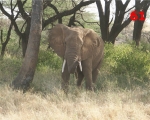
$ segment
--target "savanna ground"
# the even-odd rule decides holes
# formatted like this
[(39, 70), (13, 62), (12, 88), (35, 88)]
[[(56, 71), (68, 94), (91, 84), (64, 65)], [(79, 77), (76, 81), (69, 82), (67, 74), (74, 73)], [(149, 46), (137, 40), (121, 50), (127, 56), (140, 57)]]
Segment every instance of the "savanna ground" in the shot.
[(14, 91), (8, 86), (16, 76), (20, 68), (22, 61), (21, 54), (21, 50), (14, 47), (19, 43), (14, 42), (10, 44), (9, 43), (7, 51), (3, 59), (0, 59), (0, 120), (150, 120), (150, 87), (149, 83), (150, 77), (150, 46), (146, 44), (140, 46), (137, 49), (132, 43), (128, 44), (119, 45), (115, 46), (106, 44), (105, 47), (105, 56), (104, 61), (98, 76), (95, 92), (89, 92), (85, 91), (84, 82), (82, 87), (80, 91), (76, 87), (76, 81), (73, 75), (71, 76), (70, 85), (70, 89), (67, 97), (60, 88), (61, 79), (60, 75), (61, 71), (61, 60), (50, 50), (46, 50), (47, 45), (41, 45), (39, 56), (39, 60), (37, 68), (33, 82), (31, 88), (28, 92), (23, 94), (22, 91)]

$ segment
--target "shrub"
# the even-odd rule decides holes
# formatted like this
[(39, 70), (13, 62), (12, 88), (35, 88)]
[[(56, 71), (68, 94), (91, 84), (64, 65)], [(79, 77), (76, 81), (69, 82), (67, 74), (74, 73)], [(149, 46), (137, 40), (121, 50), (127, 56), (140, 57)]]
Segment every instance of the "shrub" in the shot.
[(45, 68), (59, 69), (61, 66), (62, 62), (61, 58), (59, 58), (56, 54), (51, 51), (48, 51), (40, 50), (39, 54), (38, 63), (37, 69), (40, 70), (40, 69), (43, 70)]
[(119, 76), (122, 75), (122, 76), (127, 75), (131, 77), (135, 77), (141, 80), (141, 81), (144, 80), (144, 81), (149, 79), (150, 69), (150, 55), (148, 51), (144, 49), (144, 50), (142, 49), (147, 47), (135, 47), (134, 45), (130, 44), (125, 44), (113, 46), (110, 44), (105, 44), (105, 54), (104, 67), (107, 66), (107, 69), (109, 72)]

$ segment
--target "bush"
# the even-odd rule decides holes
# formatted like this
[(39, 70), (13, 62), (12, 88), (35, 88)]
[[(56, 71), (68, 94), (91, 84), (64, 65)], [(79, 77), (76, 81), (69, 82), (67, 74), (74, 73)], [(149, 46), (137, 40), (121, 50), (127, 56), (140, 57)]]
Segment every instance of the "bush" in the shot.
[[(144, 46), (136, 47), (134, 45), (130, 44), (125, 44), (114, 46), (110, 44), (105, 44), (105, 56), (104, 65), (102, 65), (106, 68), (103, 68), (108, 71), (112, 74), (114, 74), (117, 76), (124, 76), (124, 79), (126, 75), (126, 82), (129, 77), (130, 77), (130, 80), (139, 81), (143, 82), (149, 80), (150, 70), (150, 55), (148, 51), (149, 50), (143, 50)], [(106, 67), (104, 66), (107, 66), (107, 69)]]
[[(117, 45), (115, 46), (111, 44), (106, 43), (105, 46), (105, 55), (98, 79), (96, 85), (98, 90), (103, 88), (106, 89), (115, 86), (119, 86), (122, 88), (131, 88), (131, 86), (142, 85), (146, 85), (150, 78), (150, 62), (149, 45), (144, 46), (146, 45), (143, 44), (140, 46), (138, 48), (131, 44), (127, 44)], [(52, 50), (44, 50), (46, 46), (42, 46), (40, 50), (39, 55), (37, 68), (37, 72), (46, 77), (46, 78), (40, 77), (38, 75), (39, 79), (44, 78), (42, 79), (50, 80), (51, 79), (47, 79), (52, 71), (57, 74), (59, 73), (61, 68), (62, 62), (61, 58), (56, 55)], [(17, 59), (19, 58), (16, 54), (14, 55), (8, 52), (7, 52), (3, 59), (4, 60), (0, 59), (0, 78), (1, 82), (6, 82), (12, 80), (18, 74), (20, 67), (22, 63), (22, 59)], [(56, 75), (52, 74), (50, 76), (52, 77), (56, 77)], [(74, 81), (73, 84), (75, 84)], [(9, 51), (12, 52), (14, 51)], [(70, 78), (73, 79), (75, 78)]]
[(62, 62), (61, 58), (57, 56), (58, 55), (52, 52), (53, 51), (48, 51), (40, 50), (39, 54), (38, 63), (37, 69), (40, 70), (42, 70), (46, 68), (47, 70), (47, 68), (56, 69), (60, 69), (61, 67)]
[(18, 72), (20, 68), (21, 64), (21, 59), (17, 59), (17, 58), (10, 56), (6, 55), (8, 56), (5, 56), (5, 58), (0, 60), (0, 71), (2, 71), (4, 73), (8, 73), (11, 74), (9, 73), (14, 74), (16, 75)]

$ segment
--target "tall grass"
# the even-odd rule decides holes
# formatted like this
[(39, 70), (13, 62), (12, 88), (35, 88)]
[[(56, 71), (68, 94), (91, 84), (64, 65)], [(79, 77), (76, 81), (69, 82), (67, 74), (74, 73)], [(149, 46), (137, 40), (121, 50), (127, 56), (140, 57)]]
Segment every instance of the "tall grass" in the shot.
[[(37, 94), (30, 92), (23, 94), (19, 91), (13, 91), (6, 87), (2, 87), (4, 88), (0, 88), (1, 92), (0, 93), (1, 100), (0, 98), (0, 119), (3, 120), (61, 120), (115, 120), (149, 120), (150, 118), (150, 105), (149, 103), (150, 97), (147, 97), (148, 93), (146, 91), (145, 93), (140, 90), (130, 91), (120, 91), (116, 92), (112, 91), (104, 92), (99, 91), (98, 93), (79, 92), (78, 94), (71, 93), (67, 96), (61, 91), (56, 89), (55, 93), (47, 94), (44, 96), (38, 93), (39, 94)], [(144, 95), (146, 98), (145, 102), (142, 101), (143, 97)]]
[(64, 94), (60, 87), (61, 83), (61, 59), (55, 54), (51, 51), (46, 51), (41, 48), (39, 55), (39, 59), (34, 79), (31, 88), (28, 92), (24, 94), (20, 91), (14, 91), (9, 88), (9, 85), (16, 76), (20, 68), (22, 62), (22, 58), (18, 59), (18, 56), (11, 56), (16, 54), (9, 54), (8, 51), (3, 60), (0, 60), (0, 120), (66, 120), (129, 120), (150, 120), (150, 93), (149, 89), (150, 87), (149, 83), (150, 75), (150, 60), (149, 47), (141, 46), (137, 48), (131, 44), (126, 44), (115, 46), (109, 44), (105, 44), (105, 57), (101, 68), (99, 74), (96, 85), (96, 92), (91, 92), (85, 91), (84, 82), (83, 83), (83, 88), (79, 90), (76, 86), (76, 80), (73, 75), (71, 76), (69, 92), (68, 97)]

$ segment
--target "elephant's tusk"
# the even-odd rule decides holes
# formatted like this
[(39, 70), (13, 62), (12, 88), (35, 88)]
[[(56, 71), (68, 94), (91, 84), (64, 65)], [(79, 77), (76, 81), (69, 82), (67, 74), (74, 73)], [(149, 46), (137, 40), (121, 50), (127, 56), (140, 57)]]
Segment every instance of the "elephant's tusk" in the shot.
[(64, 71), (65, 66), (66, 62), (66, 61), (65, 58), (62, 66), (62, 74)]
[(82, 70), (82, 68), (81, 61), (79, 61), (79, 66), (81, 72)]

